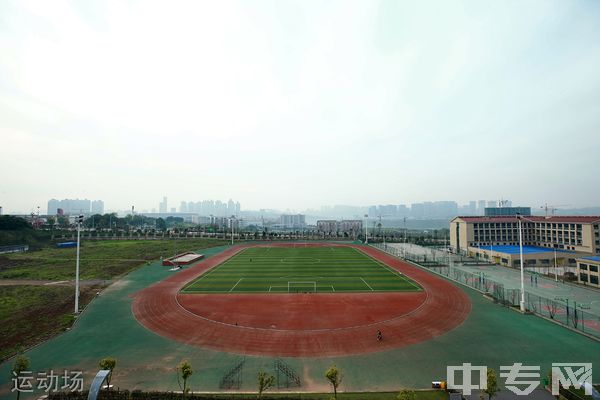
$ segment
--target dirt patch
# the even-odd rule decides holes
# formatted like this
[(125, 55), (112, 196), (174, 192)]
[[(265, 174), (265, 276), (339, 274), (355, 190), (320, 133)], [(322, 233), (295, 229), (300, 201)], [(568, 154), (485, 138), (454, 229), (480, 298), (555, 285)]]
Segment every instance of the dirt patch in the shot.
[[(74, 321), (73, 315), (74, 299), (74, 294), (68, 287), (55, 288), (60, 289), (45, 298), (43, 302), (26, 308), (4, 319), (0, 328), (0, 361), (8, 358), (16, 354), (20, 351), (29, 348), (50, 338), (71, 327)], [(80, 296), (80, 304), (83, 308), (94, 298), (101, 287), (97, 286), (81, 287)]]
[(32, 260), (22, 259), (9, 259), (8, 257), (4, 256), (0, 256), (0, 271), (3, 270), (16, 267), (23, 265), (30, 264)]

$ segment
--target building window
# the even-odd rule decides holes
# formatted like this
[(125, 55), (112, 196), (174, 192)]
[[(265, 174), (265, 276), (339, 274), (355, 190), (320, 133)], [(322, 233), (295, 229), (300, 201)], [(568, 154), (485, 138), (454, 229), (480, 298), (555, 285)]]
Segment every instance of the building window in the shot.
[(588, 274), (582, 273), (580, 273), (580, 281), (587, 282), (588, 282)]
[(596, 265), (590, 265), (589, 267), (589, 271), (594, 272), (598, 272), (598, 266)]
[(588, 268), (587, 264), (580, 264), (580, 269), (585, 270), (589, 269)]
[(597, 285), (599, 284), (598, 280), (599, 280), (598, 276), (592, 276), (594, 275), (590, 276), (590, 283), (593, 284)]

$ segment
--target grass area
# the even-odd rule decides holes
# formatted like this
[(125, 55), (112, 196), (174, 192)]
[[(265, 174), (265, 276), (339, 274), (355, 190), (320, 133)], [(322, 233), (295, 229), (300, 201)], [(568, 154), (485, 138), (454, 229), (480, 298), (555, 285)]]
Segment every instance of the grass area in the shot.
[(0, 230), (0, 246), (15, 245), (19, 245), (28, 244), (30, 249), (38, 249), (48, 245), (51, 239), (51, 233), (44, 231), (30, 229), (12, 230)]
[(201, 276), (183, 289), (184, 293), (235, 293), (254, 292), (258, 293), (317, 292), (352, 292), (415, 291), (422, 290), (416, 283), (376, 260), (353, 248), (333, 247), (265, 247), (249, 248), (244, 250), (214, 269)]
[[(82, 241), (82, 246), (80, 252), (80, 280), (108, 280), (126, 273), (147, 261), (170, 256), (178, 253), (227, 244), (226, 241), (210, 239), (184, 239), (180, 240), (90, 241)], [(76, 248), (61, 249), (53, 247), (48, 247), (38, 251), (26, 253), (10, 254), (0, 260), (0, 279), (11, 279), (62, 280), (73, 280), (75, 276), (75, 270)]]
[[(52, 336), (63, 331), (71, 326), (73, 321), (74, 288), (69, 286), (0, 286), (0, 347), (0, 360), (7, 358), (17, 353), (21, 350), (47, 339)], [(82, 304), (87, 304), (93, 297), (97, 288), (82, 288), (81, 297)]]
[[(73, 322), (74, 286), (44, 286), (20, 285), (18, 286), (0, 286), (0, 360), (10, 357), (21, 350), (52, 337), (70, 327)], [(122, 275), (142, 265), (147, 261), (169, 256), (176, 253), (221, 245), (226, 242), (207, 239), (184, 239), (186, 240), (118, 241), (84, 242), (81, 251), (81, 280), (109, 280)], [(0, 279), (47, 280), (59, 281), (75, 279), (75, 249), (44, 248), (46, 249), (28, 253), (10, 254), (0, 260), (0, 265), (5, 266), (0, 271)], [(101, 286), (83, 286), (81, 290), (80, 307), (87, 305)]]

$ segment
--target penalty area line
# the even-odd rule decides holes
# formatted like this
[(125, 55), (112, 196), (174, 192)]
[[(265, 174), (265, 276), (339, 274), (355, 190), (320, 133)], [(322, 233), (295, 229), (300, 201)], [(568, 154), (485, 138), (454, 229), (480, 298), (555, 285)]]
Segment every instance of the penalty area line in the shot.
[(366, 285), (368, 286), (371, 291), (375, 291), (374, 290), (361, 276), (360, 278), (365, 284)]
[(229, 291), (230, 292), (232, 292), (235, 288), (244, 278), (240, 278), (237, 282)]

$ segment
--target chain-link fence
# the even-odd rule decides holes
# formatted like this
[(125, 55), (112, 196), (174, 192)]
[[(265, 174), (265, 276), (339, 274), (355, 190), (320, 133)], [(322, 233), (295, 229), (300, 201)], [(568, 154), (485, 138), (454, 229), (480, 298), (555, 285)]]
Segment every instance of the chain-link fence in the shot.
[[(388, 253), (416, 264), (446, 278), (481, 292), (492, 298), (495, 302), (508, 307), (520, 307), (520, 289), (505, 288), (503, 284), (486, 277), (485, 273), (473, 273), (454, 267), (455, 259), (435, 252), (428, 254), (416, 254), (381, 244), (376, 244), (372, 246)], [(600, 317), (587, 312), (583, 309), (584, 305), (564, 299), (552, 299), (525, 292), (525, 304), (526, 310), (532, 313), (549, 319), (559, 324), (596, 338), (600, 339)]]

